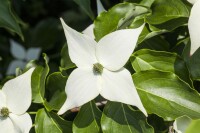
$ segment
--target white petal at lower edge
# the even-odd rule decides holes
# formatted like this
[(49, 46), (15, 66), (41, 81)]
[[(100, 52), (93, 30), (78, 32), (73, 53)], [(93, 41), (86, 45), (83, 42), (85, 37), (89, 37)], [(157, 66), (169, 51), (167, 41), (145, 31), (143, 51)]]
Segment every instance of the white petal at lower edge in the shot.
[(138, 107), (147, 117), (147, 113), (140, 99), (136, 89), (133, 83), (131, 75), (128, 70), (127, 70), (123, 68), (123, 69), (120, 70), (115, 72), (112, 72), (108, 70), (104, 69), (102, 76), (102, 89), (100, 92), (101, 95), (105, 98), (111, 101), (114, 101), (123, 103), (135, 106)]
[(92, 68), (77, 68), (71, 73), (68, 79), (65, 90), (66, 90), (67, 96), (67, 98), (64, 104), (61, 108), (58, 113), (60, 115), (64, 113), (68, 110), (77, 107), (79, 107), (88, 102), (92, 100), (99, 95), (100, 84), (99, 81), (99, 76), (94, 74)]
[(21, 132), (24, 133), (29, 133), (30, 130), (32, 126), (32, 121), (30, 115), (27, 113), (26, 113), (22, 115), (18, 115), (20, 116), (13, 114), (11, 112), (9, 116), (15, 128), (16, 129), (20, 132), (17, 133)]
[(11, 120), (9, 117), (5, 118), (6, 117), (0, 117), (0, 133), (18, 133)]

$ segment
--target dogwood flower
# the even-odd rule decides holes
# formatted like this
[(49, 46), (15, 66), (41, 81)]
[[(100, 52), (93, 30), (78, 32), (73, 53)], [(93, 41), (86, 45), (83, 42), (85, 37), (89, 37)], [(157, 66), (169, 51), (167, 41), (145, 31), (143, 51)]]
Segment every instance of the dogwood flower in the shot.
[(102, 38), (98, 43), (92, 38), (88, 35), (82, 34), (74, 30), (65, 24), (65, 22), (61, 19), (68, 45), (69, 55), (73, 63), (75, 63), (77, 67), (70, 75), (67, 81), (65, 89), (67, 96), (67, 98), (64, 104), (59, 111), (58, 114), (62, 114), (68, 110), (77, 107), (81, 106), (97, 97), (99, 94), (106, 99), (131, 105), (136, 106), (146, 115), (147, 115), (145, 108), (144, 108), (134, 85), (132, 79), (131, 75), (129, 71), (123, 67), (128, 60), (134, 49), (139, 36), (144, 26), (144, 25), (136, 29), (129, 29), (119, 30), (111, 33)]
[(194, 4), (191, 10), (191, 13), (189, 19), (188, 25), (191, 41), (191, 54), (192, 54), (199, 48), (200, 44), (200, 40), (199, 36), (200, 32), (200, 18), (199, 20), (200, 14), (200, 0), (187, 0), (190, 2), (193, 4)]
[(31, 103), (31, 76), (34, 69), (35, 68), (31, 68), (25, 73), (17, 77), (6, 82), (0, 91), (0, 132), (3, 133), (29, 133), (29, 131), (32, 126), (32, 121), (28, 113), (26, 113), (26, 112), (29, 107)]

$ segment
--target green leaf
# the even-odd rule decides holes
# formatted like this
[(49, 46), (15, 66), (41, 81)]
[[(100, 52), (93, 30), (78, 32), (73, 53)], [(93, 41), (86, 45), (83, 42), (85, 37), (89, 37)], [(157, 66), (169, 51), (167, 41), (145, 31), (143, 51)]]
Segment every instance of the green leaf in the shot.
[(95, 27), (94, 28), (94, 32), (96, 40), (98, 41), (104, 36), (118, 29), (119, 28), (123, 28), (130, 24), (130, 23), (135, 17), (148, 12), (149, 10), (146, 8), (142, 6), (132, 3), (121, 3), (113, 7), (109, 10), (107, 12), (103, 12), (98, 16), (94, 22)]
[(172, 19), (168, 21), (161, 24), (154, 25), (150, 25), (150, 27), (151, 31), (155, 32), (159, 32), (163, 33), (170, 32), (179, 27), (182, 26), (186, 25), (188, 22), (188, 18), (183, 17), (179, 17), (181, 18)]
[(103, 113), (101, 120), (101, 123), (102, 129), (104, 133), (153, 133), (154, 131), (154, 129), (147, 123), (146, 118), (142, 112), (135, 110), (129, 106), (121, 103), (113, 102), (108, 102), (105, 107)]
[(200, 57), (200, 48), (198, 49), (197, 50), (191, 57), (190, 57), (188, 65), (189, 65), (189, 69), (192, 77), (194, 81), (195, 80), (200, 80), (200, 68), (199, 70), (200, 66), (200, 59), (199, 61)]
[(189, 126), (186, 130), (186, 132), (184, 133), (199, 133), (200, 129), (200, 119), (196, 120), (193, 120)]
[(0, 0), (0, 26), (1, 27), (8, 29), (9, 31), (17, 33), (21, 38), (23, 41), (24, 39), (22, 32), (20, 28), (19, 23), (21, 20), (18, 19), (18, 18), (13, 12), (11, 8), (11, 4), (10, 0)]
[(160, 24), (170, 20), (173, 19), (181, 17), (189, 17), (189, 11), (186, 5), (180, 0), (166, 0), (168, 1), (164, 0), (155, 0), (151, 7), (152, 11), (152, 15), (147, 17), (147, 22), (151, 24)]
[(143, 49), (141, 50), (136, 52), (132, 55), (130, 59), (133, 67), (136, 72), (148, 70), (157, 70), (174, 73), (186, 82), (192, 86), (192, 82), (190, 78), (190, 74), (186, 64), (177, 54), (173, 53), (153, 51), (151, 50)]
[(61, 62), (60, 60), (61, 68), (62, 68), (66, 70), (71, 68), (75, 67), (75, 65), (71, 60), (69, 56), (67, 44), (64, 44), (64, 45), (61, 51)]
[(155, 0), (143, 0), (139, 3), (142, 5), (149, 7), (151, 7), (152, 3), (153, 4)]
[(91, 0), (74, 0), (83, 10), (83, 12), (84, 10), (86, 14), (93, 20), (94, 19), (94, 15), (91, 8), (90, 1)]
[(72, 133), (71, 127), (72, 123), (68, 121), (66, 121), (61, 118), (54, 113), (50, 112), (52, 113), (47, 112), (45, 109), (42, 109), (38, 110), (38, 111), (36, 115), (35, 122), (35, 129), (36, 133), (64, 133), (62, 132), (67, 133)]
[(64, 76), (60, 73), (62, 72), (55, 72), (48, 76), (46, 86), (46, 91), (48, 92), (47, 99), (49, 99), (48, 101), (48, 105), (52, 107), (50, 108), (58, 111), (64, 103), (66, 99), (65, 87), (66, 83), (68, 77), (66, 76)]
[(73, 123), (73, 133), (100, 133), (101, 131), (100, 124), (101, 112), (96, 106), (94, 102), (92, 102), (94, 101), (90, 102), (82, 106), (80, 110)]
[(45, 88), (45, 84), (46, 78), (48, 74), (49, 70), (48, 62), (48, 58), (45, 53), (44, 55), (43, 53), (43, 55), (45, 62), (45, 67), (39, 66), (37, 66), (32, 75), (32, 80), (31, 84), (32, 90), (32, 99), (34, 103), (42, 103), (44, 102)]
[[(140, 36), (142, 38), (138, 38), (140, 39), (138, 42), (138, 44), (135, 50), (146, 49), (148, 49), (160, 51), (169, 51), (170, 44), (164, 39), (162, 37), (154, 35), (147, 39), (146, 37), (143, 41), (142, 37), (143, 38), (143, 34), (145, 34), (144, 32), (146, 32), (145, 30)], [(143, 29), (146, 30), (146, 29), (147, 28)]]
[(186, 83), (180, 79), (174, 74), (170, 72), (163, 72), (156, 70), (149, 70), (147, 71), (143, 71), (133, 74), (133, 80), (135, 84), (143, 104), (148, 113), (154, 113), (168, 121), (174, 120), (175, 119), (183, 115), (186, 115), (192, 118), (200, 118), (200, 97), (198, 93)]

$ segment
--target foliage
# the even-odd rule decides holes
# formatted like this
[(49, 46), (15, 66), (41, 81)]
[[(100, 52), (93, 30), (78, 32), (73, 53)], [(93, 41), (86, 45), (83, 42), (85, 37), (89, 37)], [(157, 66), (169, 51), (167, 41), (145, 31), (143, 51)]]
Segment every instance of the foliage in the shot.
[[(103, 0), (101, 1), (106, 10), (97, 15), (96, 1), (92, 0), (60, 0), (56, 1), (20, 0), (13, 1), (7, 0), (0, 0), (0, 87), (1, 89), (5, 82), (32, 67), (36, 67), (32, 75), (32, 103), (28, 111), (34, 124), (30, 132), (43, 133), (103, 133), (161, 133), (168, 132), (176, 119), (184, 115), (191, 118), (192, 122), (186, 130), (187, 133), (195, 133), (199, 129), (200, 113), (200, 58), (200, 52), (199, 48), (193, 55), (190, 55), (190, 49), (191, 43), (188, 28), (188, 20), (190, 16), (190, 12), (193, 5), (185, 0), (123, 0), (113, 1)], [(68, 48), (62, 27), (59, 18), (62, 17), (69, 26), (81, 32), (88, 26), (93, 23), (94, 27), (93, 31), (97, 42), (106, 35), (117, 30), (132, 28), (137, 28), (145, 22), (145, 26), (140, 36), (135, 49), (125, 67), (131, 72), (133, 81), (136, 87), (142, 102), (148, 114), (148, 118), (136, 107), (116, 102), (106, 101), (103, 97), (99, 96), (81, 107), (71, 110), (60, 116), (57, 113), (67, 98), (65, 91), (65, 86), (68, 78), (71, 73), (76, 67), (70, 59)], [(8, 69), (10, 63), (17, 60), (23, 62), (22, 66), (18, 65), (19, 69), (16, 69), (16, 75), (8, 75)], [(35, 52), (39, 58), (32, 60), (25, 53), (32, 49), (40, 49), (42, 52)], [(12, 46), (13, 41), (17, 42), (18, 48)], [(20, 52), (24, 52), (24, 56), (20, 57)]]

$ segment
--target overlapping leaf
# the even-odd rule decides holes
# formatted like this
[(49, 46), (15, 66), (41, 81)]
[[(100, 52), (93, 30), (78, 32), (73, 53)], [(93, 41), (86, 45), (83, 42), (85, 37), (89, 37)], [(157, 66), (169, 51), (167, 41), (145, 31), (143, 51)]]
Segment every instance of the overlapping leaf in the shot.
[(68, 121), (66, 121), (58, 116), (57, 115), (57, 114), (51, 112), (47, 112), (45, 109), (42, 109), (38, 110), (38, 111), (36, 115), (35, 122), (35, 129), (36, 133), (72, 133), (72, 131), (71, 127), (72, 123)]
[(110, 103), (107, 103), (104, 109), (103, 114), (101, 119), (101, 123), (102, 129), (104, 133), (123, 133), (121, 132), (128, 133), (153, 133), (154, 131), (154, 130), (146, 121), (146, 119), (143, 113), (139, 111), (135, 110), (129, 106), (121, 103), (112, 102), (108, 102)]
[(180, 79), (174, 74), (170, 72), (163, 72), (156, 70), (150, 70), (146, 71), (142, 71), (134, 74), (133, 76), (133, 80), (136, 86), (142, 102), (148, 113), (153, 113), (158, 115), (162, 117), (166, 120), (174, 120), (174, 119), (183, 115), (186, 115), (192, 118), (200, 118), (200, 97), (198, 93), (186, 83)]
[(190, 78), (190, 74), (185, 62), (176, 54), (174, 53), (165, 52), (161, 52), (144, 49), (139, 51), (138, 51), (133, 54), (130, 59), (133, 67), (136, 72), (147, 70), (157, 69), (158, 70), (170, 72), (174, 73), (177, 75), (186, 82), (192, 86), (192, 82)]
[(73, 123), (73, 133), (90, 133), (88, 132), (95, 133), (101, 133), (100, 120), (101, 116), (101, 112), (96, 106), (94, 102), (90, 102), (81, 107), (80, 111), (76, 117)]

